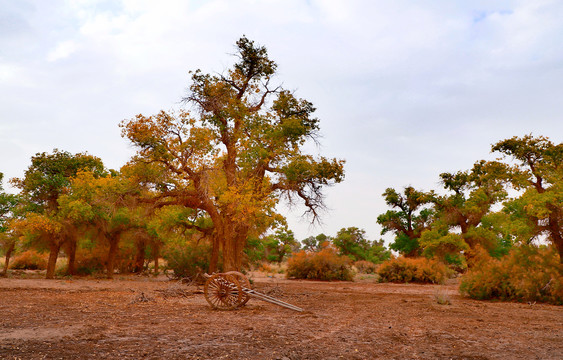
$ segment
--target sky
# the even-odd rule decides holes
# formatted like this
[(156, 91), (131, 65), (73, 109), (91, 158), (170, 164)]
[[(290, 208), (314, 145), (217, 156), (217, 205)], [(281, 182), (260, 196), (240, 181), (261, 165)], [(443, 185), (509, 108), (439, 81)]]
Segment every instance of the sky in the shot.
[(325, 189), (327, 210), (322, 216), (321, 223), (314, 226), (302, 215), (304, 208), (279, 206), (298, 240), (321, 233), (334, 236), (339, 229), (352, 226), (364, 229), (369, 240), (379, 239), (381, 229), (375, 219), (388, 209), (381, 194), (390, 186), (400, 191), (409, 185), (422, 190), (440, 189), (439, 173), (467, 170), (479, 159), (494, 159), (490, 145), (507, 138), (529, 134), (546, 136), (556, 143), (563, 141), (563, 2), (559, 0), (495, 1), (435, 0), (431, 1), (341, 0), (123, 0), (119, 1), (69, 0), (0, 0), (0, 172), (4, 173), (4, 190), (15, 192), (5, 180), (23, 176), (33, 154), (61, 149), (73, 153), (85, 152), (100, 157), (108, 168), (119, 169), (136, 152), (127, 139), (122, 138), (119, 123), (140, 113), (146, 115), (177, 108), (189, 85), (189, 70), (220, 73), (232, 66), (236, 40), (244, 35), (267, 48), (271, 59), (278, 63), (278, 82), (316, 106), (322, 137), (312, 152), (346, 160), (344, 182)]

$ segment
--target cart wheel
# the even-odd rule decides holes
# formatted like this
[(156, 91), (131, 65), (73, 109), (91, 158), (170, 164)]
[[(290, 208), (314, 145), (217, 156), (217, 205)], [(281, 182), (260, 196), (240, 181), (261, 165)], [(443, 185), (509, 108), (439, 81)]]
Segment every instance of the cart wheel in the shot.
[[(251, 285), (247, 277), (243, 274), (237, 271), (230, 271), (225, 273), (225, 274), (235, 276), (241, 285), (243, 289), (251, 289)], [(242, 297), (241, 302), (239, 306), (243, 306), (249, 301), (250, 297), (244, 290), (242, 292)]]
[(208, 278), (204, 286), (204, 295), (207, 301), (214, 309), (227, 310), (233, 309), (240, 306), (242, 298), (242, 290), (241, 285), (235, 276), (222, 273), (217, 273)]

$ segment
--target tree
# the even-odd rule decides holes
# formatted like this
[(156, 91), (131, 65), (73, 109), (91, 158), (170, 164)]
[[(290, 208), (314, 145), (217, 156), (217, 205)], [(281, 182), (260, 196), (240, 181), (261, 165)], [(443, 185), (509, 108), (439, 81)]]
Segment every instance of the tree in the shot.
[(533, 236), (545, 235), (556, 247), (559, 253), (561, 262), (563, 263), (563, 143), (555, 144), (544, 136), (534, 137), (530, 134), (522, 137), (515, 137), (498, 142), (492, 146), (492, 151), (500, 153), (518, 163), (518, 169), (511, 173), (510, 180), (515, 189), (525, 190), (521, 197), (509, 205), (508, 212), (517, 213), (526, 218), (532, 229)]
[(299, 245), (293, 234), (292, 230), (282, 229), (278, 229), (274, 234), (267, 236), (265, 240), (265, 244), (267, 255), (268, 261), (275, 261), (281, 263), (287, 255), (299, 249)]
[(316, 236), (311, 236), (301, 241), (303, 245), (303, 250), (312, 252), (316, 252), (320, 251), (324, 248), (330, 243), (332, 239), (328, 236), (322, 233)]
[(209, 234), (212, 242), (211, 272), (216, 269), (221, 248), (225, 270), (237, 270), (241, 267), (243, 250), (254, 223), (265, 223), (264, 219), (275, 216), (275, 206), (283, 196), (290, 201), (301, 199), (315, 220), (323, 206), (323, 187), (343, 181), (343, 160), (314, 157), (303, 152), (303, 146), (307, 140), (315, 140), (319, 129), (319, 120), (313, 116), (315, 109), (312, 103), (295, 97), (292, 92), (270, 85), (278, 67), (268, 56), (266, 49), (243, 37), (236, 43), (238, 60), (230, 70), (222, 75), (203, 74), (199, 70), (192, 73), (192, 84), (184, 101), (195, 114), (183, 109), (178, 113), (163, 111), (154, 116), (139, 115), (122, 123), (123, 133), (138, 149), (136, 161), (157, 164), (167, 173), (166, 179), (157, 186), (162, 191), (153, 201), (161, 206), (173, 204), (187, 206), (212, 220), (212, 229), (201, 229), (194, 223), (193, 228)]
[(6, 275), (11, 255), (15, 247), (17, 237), (12, 229), (11, 231), (9, 224), (13, 217), (13, 209), (18, 203), (17, 195), (5, 193), (3, 189), (3, 173), (0, 173), (0, 243), (2, 246), (5, 253), (5, 260), (4, 267), (0, 275)]
[(404, 188), (404, 194), (397, 193), (395, 189), (389, 188), (382, 194), (385, 198), (387, 205), (398, 210), (390, 210), (385, 213), (378, 216), (377, 221), (383, 228), (381, 234), (383, 235), (389, 232), (393, 232), (396, 236), (394, 242), (390, 244), (390, 248), (401, 253), (407, 257), (415, 257), (420, 255), (421, 251), (418, 239), (420, 238), (422, 231), (429, 229), (432, 221), (433, 212), (432, 209), (423, 207), (430, 202), (429, 196), (423, 192), (416, 190), (411, 186)]
[[(491, 253), (497, 251), (499, 246), (504, 246), (502, 237), (492, 229), (483, 227), (482, 222), (493, 206), (507, 198), (506, 186), (509, 175), (513, 170), (508, 165), (495, 161), (489, 162), (482, 160), (475, 163), (472, 169), (455, 173), (444, 173), (440, 174), (441, 181), (445, 189), (450, 192), (445, 195), (439, 195), (431, 191), (430, 197), (436, 211), (434, 227), (438, 230), (425, 236), (425, 243), (434, 249), (426, 252), (440, 252), (442, 257), (447, 248), (451, 253), (455, 249), (464, 250), (467, 245), (472, 252), (478, 245), (483, 247)], [(449, 234), (450, 230), (459, 234)], [(442, 250), (438, 249), (442, 246)]]
[(71, 180), (80, 170), (88, 170), (99, 176), (105, 172), (103, 164), (99, 158), (83, 153), (73, 154), (55, 149), (52, 154), (38, 153), (31, 158), (31, 164), (25, 173), (24, 178), (17, 178), (11, 179), (11, 183), (21, 190), (20, 196), (25, 210), (33, 214), (30, 219), (33, 218), (36, 222), (27, 220), (28, 230), (28, 235), (46, 244), (50, 252), (47, 268), (46, 278), (53, 278), (57, 259), (62, 246), (66, 246), (69, 258), (68, 272), (73, 273), (74, 257), (76, 246), (76, 233), (68, 223), (61, 223), (58, 216), (59, 208), (59, 197), (68, 192)]
[(76, 225), (88, 223), (93, 227), (99, 241), (104, 242), (108, 247), (106, 262), (107, 278), (113, 278), (115, 263), (121, 239), (125, 232), (139, 228), (141, 220), (145, 218), (142, 207), (137, 206), (138, 202), (136, 198), (139, 193), (138, 188), (134, 184), (118, 174), (100, 177), (96, 177), (93, 172), (78, 172), (71, 182), (71, 191), (59, 198), (61, 209), (60, 214), (67, 219), (72, 219)]
[(361, 260), (370, 261), (374, 263), (379, 263), (389, 258), (390, 256), (390, 252), (384, 248), (383, 240), (373, 242), (365, 238), (365, 230), (354, 227), (347, 228), (342, 228), (332, 240), (333, 245), (338, 249), (340, 255), (348, 256), (353, 261), (357, 261)]

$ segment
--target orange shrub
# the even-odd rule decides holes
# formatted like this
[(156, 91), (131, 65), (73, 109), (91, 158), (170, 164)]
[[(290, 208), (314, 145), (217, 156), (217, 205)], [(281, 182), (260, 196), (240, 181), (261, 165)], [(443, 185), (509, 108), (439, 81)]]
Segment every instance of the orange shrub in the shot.
[(105, 258), (107, 258), (107, 249), (100, 247), (96, 247), (92, 248), (81, 248), (77, 249), (75, 263), (77, 275), (91, 275), (95, 273), (102, 273), (105, 268)]
[(381, 282), (395, 282), (404, 283), (408, 282), (423, 283), (443, 283), (448, 277), (450, 272), (445, 264), (437, 261), (424, 258), (409, 258), (399, 257), (399, 258), (386, 261), (380, 265), (378, 272)]
[(473, 267), (462, 279), (460, 286), (460, 291), (462, 295), (481, 300), (496, 299), (518, 301), (534, 301), (545, 302), (563, 306), (563, 267), (559, 261), (559, 256), (554, 247), (523, 246), (514, 249), (506, 256), (500, 259), (496, 259), (484, 254), (480, 254), (478, 265)]
[(374, 262), (364, 260), (360, 260), (355, 262), (354, 265), (358, 272), (364, 274), (375, 274), (377, 271), (378, 267), (379, 266), (373, 263)]
[(286, 276), (289, 278), (308, 279), (323, 280), (327, 281), (336, 280), (343, 280), (350, 281), (354, 278), (350, 265), (351, 260), (346, 256), (339, 256), (334, 249), (327, 247), (318, 252), (312, 252), (301, 251), (293, 255), (288, 261), (287, 272)]
[(42, 270), (46, 269), (48, 260), (48, 255), (40, 253), (32, 249), (26, 251), (21, 253), (15, 257), (12, 263), (10, 264), (12, 269), (29, 270)]

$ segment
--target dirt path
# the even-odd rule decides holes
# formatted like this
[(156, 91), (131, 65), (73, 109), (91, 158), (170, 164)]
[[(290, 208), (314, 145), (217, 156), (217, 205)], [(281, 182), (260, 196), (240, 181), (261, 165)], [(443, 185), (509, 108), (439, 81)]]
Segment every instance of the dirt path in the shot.
[[(199, 289), (164, 280), (134, 277), (117, 280), (78, 280), (0, 279), (0, 359), (299, 359), (563, 359), (563, 308), (550, 305), (484, 302), (463, 299), (457, 293), (457, 285), (433, 286), (341, 282), (335, 283), (293, 281), (255, 276), (255, 288), (306, 309), (307, 313), (298, 313), (256, 300), (251, 300), (244, 309), (226, 312), (211, 310)], [(451, 299), (452, 305), (439, 305), (436, 300), (436, 294)]]

